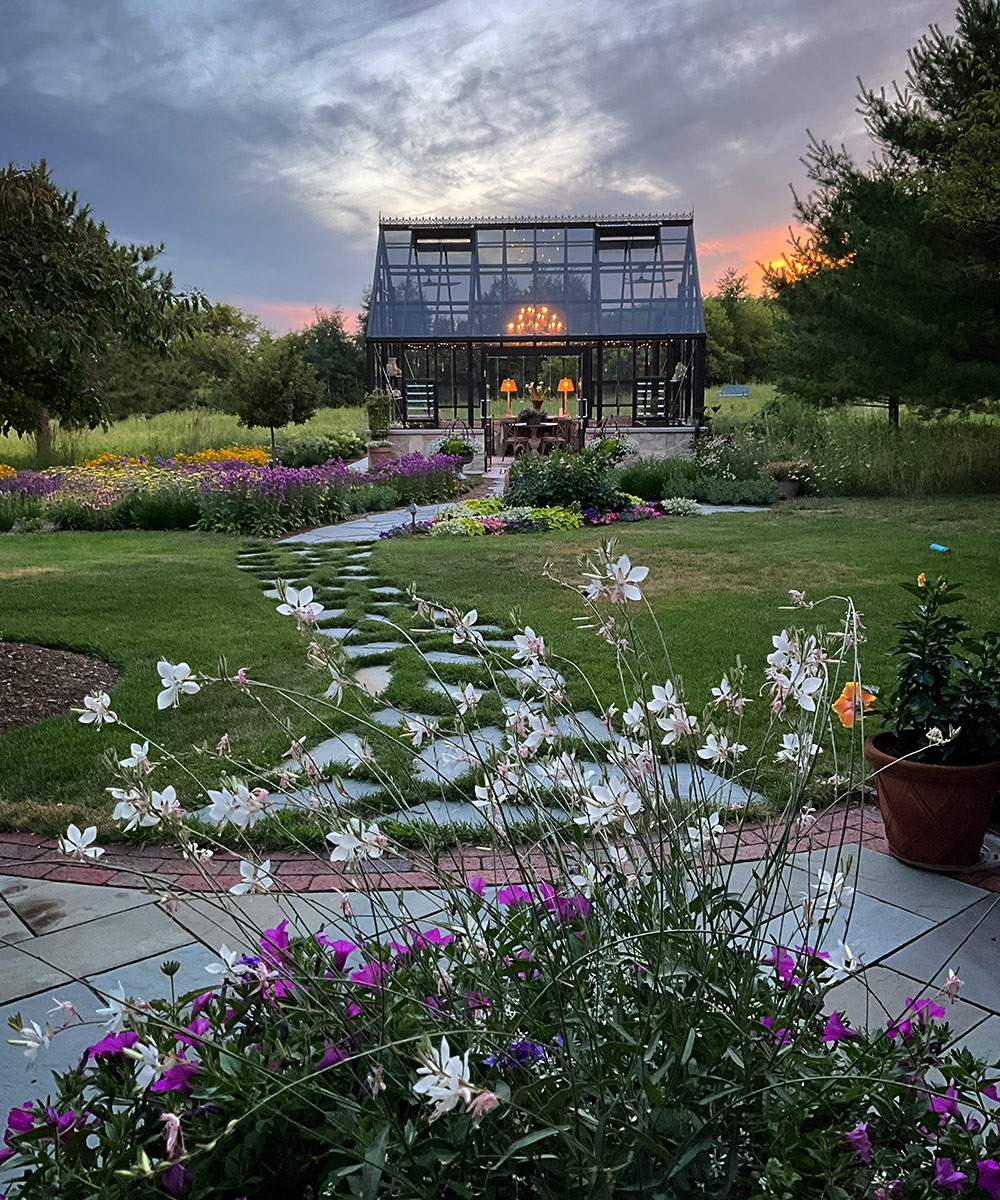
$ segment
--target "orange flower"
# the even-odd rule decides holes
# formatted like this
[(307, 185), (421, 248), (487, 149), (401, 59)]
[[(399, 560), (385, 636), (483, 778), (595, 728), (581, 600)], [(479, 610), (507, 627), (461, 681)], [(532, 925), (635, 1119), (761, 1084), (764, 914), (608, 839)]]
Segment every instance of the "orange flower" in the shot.
[(876, 693), (864, 688), (860, 683), (850, 682), (845, 685), (840, 697), (832, 704), (833, 711), (837, 713), (842, 725), (847, 728), (852, 728), (858, 716), (869, 711), (876, 698)]
[(917, 586), (922, 587), (926, 585), (926, 574), (922, 572), (917, 576)]

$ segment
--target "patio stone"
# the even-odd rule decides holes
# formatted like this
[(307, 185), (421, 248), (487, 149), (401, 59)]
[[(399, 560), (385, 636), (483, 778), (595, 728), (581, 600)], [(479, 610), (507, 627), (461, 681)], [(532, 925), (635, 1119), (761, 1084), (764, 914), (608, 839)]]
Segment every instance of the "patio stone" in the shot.
[(315, 632), (322, 635), (339, 640), (342, 640), (353, 631), (353, 627), (322, 626), (315, 626)]
[(373, 655), (391, 652), (405, 648), (404, 643), (396, 641), (375, 641), (370, 643), (347, 645), (343, 647), (345, 654), (353, 658), (367, 657)]
[(398, 587), (386, 585), (382, 585), (369, 589), (373, 594), (394, 595), (404, 595), (405, 593), (400, 589)]
[[(1000, 912), (996, 896), (988, 896), (940, 924), (933, 926), (920, 937), (891, 955), (883, 964), (914, 978), (921, 978), (929, 969), (952, 967), (964, 981), (961, 995), (967, 1001), (978, 1004), (992, 1012), (1000, 1012), (1000, 991), (997, 984), (998, 972), (997, 961), (1000, 944)], [(931, 875), (928, 880), (928, 891), (941, 883), (939, 876)]]
[(150, 904), (153, 898), (143, 892), (126, 889), (5, 876), (0, 878), (0, 895), (20, 921), (34, 936), (43, 935)]
[[(89, 921), (81, 925), (72, 925), (30, 940), (0, 948), (0, 1003), (50, 989), (72, 977), (107, 971), (153, 955), (168, 954), (190, 940), (147, 896), (146, 902), (139, 907)], [(109, 889), (110, 893), (116, 894), (126, 889)]]
[[(823, 1011), (826, 1015), (835, 1010), (845, 1014), (851, 1025), (858, 1030), (885, 1031), (887, 1020), (901, 1016), (906, 1008), (906, 1000), (935, 994), (935, 989), (883, 966), (874, 966), (837, 984), (828, 994)], [(953, 1004), (944, 1002), (947, 1008), (946, 1019), (957, 1039), (989, 1019), (990, 1015), (985, 1009), (960, 999)]]
[(461, 664), (481, 666), (482, 660), (473, 654), (466, 654), (450, 651), (426, 651), (422, 656), (425, 661), (438, 664)]
[(0, 945), (26, 940), (33, 936), (32, 932), (4, 900), (0, 899)]
[(503, 732), (495, 726), (488, 726), (470, 733), (433, 741), (415, 757), (413, 773), (416, 779), (430, 782), (455, 781), (479, 766), (483, 760), (488, 760), (503, 741)]
[(342, 763), (349, 766), (356, 765), (362, 761), (363, 755), (361, 739), (354, 732), (344, 732), (329, 737), (308, 751), (309, 756), (318, 767), (324, 767), (333, 762)]
[[(430, 800), (396, 812), (383, 819), (408, 824), (418, 820), (427, 821), (442, 826), (458, 822), (480, 828), (493, 828), (492, 824), (482, 812), (469, 801), (454, 801)], [(539, 811), (534, 805), (504, 805), (504, 810), (511, 824), (536, 819)], [(544, 812), (555, 819), (565, 819), (567, 814), (561, 809), (545, 808)]]
[(371, 714), (371, 719), (383, 725), (391, 727), (399, 726), (405, 717), (412, 721), (431, 722), (440, 719), (430, 715), (407, 711), (394, 708), (386, 708)]
[(391, 668), (387, 665), (375, 665), (361, 668), (354, 673), (354, 679), (370, 696), (376, 697), (382, 694), (388, 687), (391, 681), (393, 673)]

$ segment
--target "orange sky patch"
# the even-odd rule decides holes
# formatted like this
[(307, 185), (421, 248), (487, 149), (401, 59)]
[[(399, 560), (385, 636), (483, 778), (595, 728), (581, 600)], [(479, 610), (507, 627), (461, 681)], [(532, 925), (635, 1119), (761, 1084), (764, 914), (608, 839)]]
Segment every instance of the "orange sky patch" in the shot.
[[(244, 310), (258, 315), (264, 325), (280, 335), (293, 330), (299, 330), (314, 322), (316, 318), (316, 308), (328, 309), (336, 306), (319, 303), (280, 302), (250, 297), (239, 297), (232, 302)], [(342, 307), (346, 329), (349, 334), (354, 334), (359, 311), (357, 307)]]
[(785, 251), (789, 249), (789, 227), (785, 225), (772, 225), (743, 231), (717, 238), (709, 238), (698, 242), (697, 248), (700, 274), (703, 292), (708, 293), (714, 290), (714, 283), (728, 267), (735, 267), (738, 272), (747, 274), (751, 292), (758, 295), (762, 290), (762, 268), (757, 263), (767, 265), (782, 261)]

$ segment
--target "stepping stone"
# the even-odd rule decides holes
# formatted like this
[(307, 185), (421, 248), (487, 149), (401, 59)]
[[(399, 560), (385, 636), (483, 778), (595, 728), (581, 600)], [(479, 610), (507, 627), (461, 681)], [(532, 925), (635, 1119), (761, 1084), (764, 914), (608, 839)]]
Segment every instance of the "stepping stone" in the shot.
[(304, 788), (282, 794), (277, 798), (281, 807), (294, 807), (312, 809), (311, 799), (317, 796), (321, 806), (334, 805), (344, 800), (354, 800), (378, 793), (382, 790), (380, 785), (366, 781), (343, 778), (336, 782), (326, 781)]
[(266, 598), (276, 600), (280, 600), (280, 594), (276, 588), (271, 588), (263, 592), (263, 596)]
[(370, 589), (372, 593), (376, 594), (397, 595), (404, 595), (402, 590), (393, 586), (379, 586)]
[(589, 711), (579, 711), (574, 713), (575, 720), (567, 715), (556, 718), (555, 727), (565, 736), (604, 743), (612, 741), (612, 736), (608, 729), (594, 713)]
[(435, 740), (419, 753), (414, 762), (413, 776), (420, 781), (439, 782), (443, 780), (453, 782), (459, 779), (490, 759), (503, 742), (503, 732), (495, 726), (488, 726), (468, 734)]
[(356, 644), (343, 647), (345, 652), (350, 657), (365, 657), (377, 654), (386, 653), (405, 648), (403, 643), (392, 641), (377, 641), (364, 644)]
[(387, 708), (371, 714), (372, 720), (390, 727), (401, 726), (404, 716), (412, 721), (427, 723), (433, 722), (439, 719), (429, 715), (415, 712), (406, 712), (393, 708)]
[(367, 565), (357, 564), (355, 565), (347, 564), (341, 568), (342, 573), (354, 575), (363, 575), (367, 578), (369, 569)]
[(370, 558), (372, 554), (372, 550), (365, 550), (353, 553), (349, 555), (349, 562), (354, 562)]
[(484, 644), (489, 647), (501, 649), (509, 649), (513, 650), (517, 648), (515, 641), (508, 639), (484, 639)]
[(362, 668), (355, 672), (354, 679), (370, 696), (377, 697), (387, 689), (392, 679), (392, 669), (386, 665), (377, 665)]
[(307, 752), (318, 767), (323, 767), (333, 762), (342, 763), (349, 766), (358, 765), (363, 759), (362, 742), (356, 733), (345, 732), (326, 739)]
[(340, 607), (336, 608), (324, 608), (320, 618), (325, 621), (328, 618), (333, 619), (342, 615), (346, 611), (344, 607)]
[(476, 656), (449, 651), (428, 651), (423, 654), (423, 658), (429, 662), (443, 664), (463, 664), (473, 666), (481, 666), (481, 660)]
[[(426, 821), (442, 827), (457, 822), (480, 828), (492, 828), (492, 824), (483, 813), (470, 802), (453, 802), (438, 800), (431, 800), (394, 813), (381, 819), (407, 824), (419, 821)], [(568, 816), (563, 810), (525, 805), (508, 804), (504, 806), (504, 813), (511, 824), (537, 819), (544, 814), (556, 819), (565, 820)]]
[(336, 627), (328, 626), (324, 627), (316, 626), (316, 632), (322, 635), (342, 641), (345, 637), (353, 631), (353, 627)]
[(361, 582), (366, 582), (376, 578), (375, 576), (367, 574), (360, 574), (347, 573), (342, 577), (346, 580)]

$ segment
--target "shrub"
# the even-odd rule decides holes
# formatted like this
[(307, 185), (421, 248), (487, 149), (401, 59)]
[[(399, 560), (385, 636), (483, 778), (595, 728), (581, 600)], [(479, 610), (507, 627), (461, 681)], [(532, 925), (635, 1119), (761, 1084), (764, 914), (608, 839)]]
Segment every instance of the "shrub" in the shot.
[(343, 433), (319, 434), (279, 438), (276, 447), (275, 459), (284, 466), (299, 468), (322, 465), (329, 461), (338, 459), (349, 461), (362, 457), (365, 452), (365, 440), (355, 433)]
[(49, 502), (45, 509), (45, 516), (58, 530), (99, 532), (125, 528), (127, 514), (120, 499), (103, 506), (87, 503), (74, 497)]
[(668, 484), (672, 486), (691, 482), (701, 474), (696, 460), (677, 456), (639, 458), (625, 466), (619, 476), (619, 485), (623, 491), (636, 495), (646, 500), (657, 500), (668, 494), (664, 489)]
[(505, 498), (509, 504), (536, 507), (552, 506), (591, 508), (604, 512), (615, 510), (618, 503), (618, 474), (599, 443), (579, 453), (558, 450), (545, 457), (530, 452), (515, 459), (509, 470)]
[(775, 481), (763, 479), (734, 480), (703, 477), (692, 486), (693, 498), (704, 503), (719, 505), (769, 505), (778, 501), (779, 489)]
[(0, 492), (0, 532), (9, 532), (18, 524), (26, 519), (38, 517), (41, 510), (41, 503), (39, 497), (19, 492)]
[(391, 393), (383, 389), (377, 389), (365, 395), (364, 401), (369, 423), (369, 433), (371, 441), (377, 444), (388, 440), (391, 423), (395, 410), (395, 402)]
[(696, 516), (701, 515), (701, 506), (696, 500), (679, 497), (662, 500), (660, 507), (664, 515), (675, 516)]
[(198, 493), (189, 485), (177, 483), (150, 489), (135, 489), (122, 500), (123, 519), (126, 524), (135, 528), (152, 530), (193, 528), (197, 524), (200, 514)]

